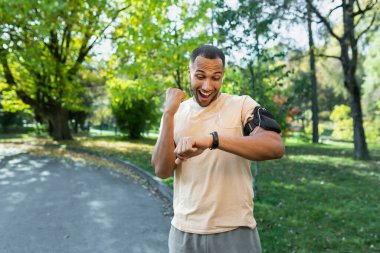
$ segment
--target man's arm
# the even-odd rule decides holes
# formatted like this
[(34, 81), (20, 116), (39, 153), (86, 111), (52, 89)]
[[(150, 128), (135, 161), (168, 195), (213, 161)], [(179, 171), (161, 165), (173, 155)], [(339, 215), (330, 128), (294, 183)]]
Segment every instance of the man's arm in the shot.
[(281, 158), (285, 151), (285, 147), (282, 140), (281, 136), (277, 133), (272, 131), (268, 131), (258, 127), (248, 136), (237, 137), (235, 136), (219, 136), (219, 149), (232, 153), (251, 160), (258, 161), (274, 159)]
[[(281, 158), (285, 152), (285, 148), (281, 136), (277, 133), (272, 131), (268, 131), (258, 127), (248, 136), (231, 136), (219, 135), (219, 144), (218, 148), (227, 152), (232, 153), (250, 160), (259, 161)], [(185, 137), (180, 140), (175, 151), (177, 157), (181, 158), (181, 162), (187, 159), (200, 154), (204, 150), (212, 146), (213, 139), (211, 135), (205, 135), (207, 136)]]
[(160, 135), (154, 148), (151, 161), (154, 168), (157, 176), (164, 179), (172, 176), (174, 170), (176, 166), (175, 162), (176, 158), (176, 154), (173, 152), (175, 148), (174, 139), (174, 116), (178, 109), (181, 102), (184, 97), (183, 91), (173, 88), (171, 88), (166, 91), (166, 97), (164, 111), (161, 124), (161, 128)]

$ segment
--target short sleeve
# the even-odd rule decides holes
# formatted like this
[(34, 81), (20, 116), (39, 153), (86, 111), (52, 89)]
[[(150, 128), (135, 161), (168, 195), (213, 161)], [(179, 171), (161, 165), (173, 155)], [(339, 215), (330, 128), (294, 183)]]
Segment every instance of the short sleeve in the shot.
[(253, 116), (252, 114), (255, 107), (260, 105), (257, 102), (249, 96), (245, 95), (244, 97), (243, 95), (243, 102), (242, 106), (241, 121), (243, 126), (246, 124), (248, 120), (253, 118)]

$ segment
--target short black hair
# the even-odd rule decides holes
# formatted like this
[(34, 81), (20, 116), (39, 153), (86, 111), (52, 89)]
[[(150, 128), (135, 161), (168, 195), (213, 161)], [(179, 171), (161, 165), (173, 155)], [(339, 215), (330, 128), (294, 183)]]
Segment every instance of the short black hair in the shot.
[(206, 58), (209, 59), (215, 59), (219, 58), (222, 60), (223, 66), (224, 68), (225, 64), (225, 56), (223, 52), (218, 48), (214, 46), (210, 45), (201, 45), (192, 51), (191, 56), (191, 63), (195, 63), (194, 62), (197, 56), (201, 56)]

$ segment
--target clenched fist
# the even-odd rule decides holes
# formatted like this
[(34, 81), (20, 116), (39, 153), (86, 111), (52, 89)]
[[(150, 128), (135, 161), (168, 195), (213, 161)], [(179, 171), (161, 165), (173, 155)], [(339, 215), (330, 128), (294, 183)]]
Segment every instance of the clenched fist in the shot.
[(185, 94), (182, 90), (175, 88), (168, 88), (166, 91), (166, 98), (165, 102), (164, 113), (167, 113), (171, 115), (174, 115), (177, 111), (181, 103), (185, 96)]

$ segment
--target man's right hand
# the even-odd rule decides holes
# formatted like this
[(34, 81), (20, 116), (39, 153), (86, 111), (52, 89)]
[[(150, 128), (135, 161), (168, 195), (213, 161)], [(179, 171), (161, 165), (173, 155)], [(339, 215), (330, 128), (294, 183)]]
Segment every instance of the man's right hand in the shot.
[(166, 98), (165, 102), (164, 113), (174, 116), (174, 115), (177, 111), (180, 105), (185, 96), (185, 94), (182, 90), (175, 88), (168, 88), (166, 91)]

